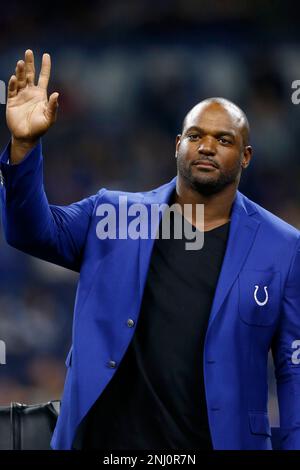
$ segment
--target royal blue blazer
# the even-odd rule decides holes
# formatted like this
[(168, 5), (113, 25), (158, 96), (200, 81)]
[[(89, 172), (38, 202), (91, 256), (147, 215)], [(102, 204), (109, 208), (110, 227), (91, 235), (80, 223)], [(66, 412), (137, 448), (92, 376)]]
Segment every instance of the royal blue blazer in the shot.
[[(300, 232), (237, 191), (232, 208), (229, 238), (215, 293), (205, 340), (203, 360), (205, 388), (210, 430), (214, 449), (271, 449), (270, 430), (267, 408), (268, 394), (268, 353), (271, 348), (274, 357), (283, 449), (300, 449)], [(11, 246), (42, 259), (76, 271), (80, 273), (76, 297), (71, 349), (66, 360), (67, 371), (61, 410), (51, 444), (54, 449), (71, 449), (75, 434), (82, 420), (114, 375), (133, 337), (137, 323), (154, 239), (99, 239), (95, 233), (100, 218), (96, 213), (98, 205), (110, 203), (118, 210), (119, 195), (127, 196), (129, 204), (144, 203), (149, 209), (152, 204), (168, 203), (170, 196), (176, 185), (176, 178), (164, 185), (151, 191), (136, 193), (113, 191), (102, 188), (94, 195), (67, 206), (49, 205), (43, 186), (43, 163), (41, 142), (36, 146), (18, 165), (8, 165), (10, 143), (1, 155), (1, 183), (2, 219), (6, 240)]]

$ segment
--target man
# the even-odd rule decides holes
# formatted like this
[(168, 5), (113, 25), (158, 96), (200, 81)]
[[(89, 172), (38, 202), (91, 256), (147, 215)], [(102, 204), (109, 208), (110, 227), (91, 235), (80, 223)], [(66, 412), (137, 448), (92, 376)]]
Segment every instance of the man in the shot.
[[(34, 59), (32, 51), (26, 50), (25, 61), (19, 61), (8, 86), (7, 121), (13, 138), (0, 158), (3, 180), (2, 196), (4, 232), (9, 244), (35, 256), (80, 272), (74, 315), (73, 344), (66, 361), (67, 373), (61, 411), (52, 441), (53, 448), (176, 449), (271, 449), (270, 429), (267, 411), (267, 374), (268, 352), (271, 346), (275, 362), (284, 449), (300, 449), (300, 260), (298, 231), (247, 198), (237, 190), (242, 169), (248, 167), (252, 152), (248, 142), (249, 128), (246, 116), (237, 106), (227, 100), (216, 98), (201, 102), (188, 113), (176, 142), (177, 177), (160, 188), (144, 193), (124, 193), (102, 189), (97, 194), (66, 207), (49, 205), (43, 188), (40, 138), (55, 121), (58, 104), (58, 92), (47, 98), (47, 87), (50, 75), (50, 56), (44, 53), (38, 85), (35, 85)], [(204, 233), (203, 249), (191, 251), (185, 249), (185, 238), (177, 239), (123, 237), (99, 239), (99, 215), (104, 208), (113, 207), (120, 214), (120, 196), (126, 197), (130, 206), (137, 204), (150, 208), (155, 204), (176, 202), (179, 206), (204, 204), (204, 226), (196, 217), (194, 209), (189, 220), (195, 232)]]

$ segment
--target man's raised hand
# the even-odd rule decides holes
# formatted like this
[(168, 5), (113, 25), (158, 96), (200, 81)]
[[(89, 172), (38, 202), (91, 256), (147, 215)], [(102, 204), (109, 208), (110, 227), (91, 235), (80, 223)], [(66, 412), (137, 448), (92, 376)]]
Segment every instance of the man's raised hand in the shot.
[(27, 151), (35, 145), (37, 141), (50, 127), (56, 120), (59, 94), (56, 92), (51, 94), (48, 101), (47, 90), (51, 68), (51, 60), (49, 54), (43, 54), (41, 69), (37, 85), (35, 82), (35, 73), (34, 56), (32, 50), (26, 50), (25, 55), (25, 60), (18, 60), (14, 75), (9, 79), (6, 112), (7, 123), (12, 135), (12, 140), (11, 157), (12, 163), (17, 163), (23, 158)]

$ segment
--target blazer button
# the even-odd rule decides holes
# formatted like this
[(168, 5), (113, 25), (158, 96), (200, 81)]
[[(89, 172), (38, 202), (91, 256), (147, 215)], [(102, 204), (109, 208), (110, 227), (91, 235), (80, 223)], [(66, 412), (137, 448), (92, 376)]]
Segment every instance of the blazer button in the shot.
[(115, 368), (116, 366), (116, 362), (112, 360), (111, 359), (108, 363), (108, 366), (111, 368)]
[(133, 327), (135, 323), (134, 320), (130, 319), (128, 319), (127, 322), (127, 326), (131, 328), (132, 327)]

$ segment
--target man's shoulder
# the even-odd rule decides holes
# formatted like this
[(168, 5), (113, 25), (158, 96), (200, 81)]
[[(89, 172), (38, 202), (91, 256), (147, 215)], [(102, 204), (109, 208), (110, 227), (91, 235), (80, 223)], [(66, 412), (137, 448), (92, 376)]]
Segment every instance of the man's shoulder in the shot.
[(148, 190), (134, 191), (114, 189), (101, 188), (97, 194), (98, 198), (110, 199), (114, 200), (120, 197), (125, 197), (129, 199), (129, 200), (138, 201), (148, 196), (161, 192), (167, 191), (175, 187), (176, 183), (175, 182), (176, 178), (173, 179), (157, 187)]
[(256, 202), (255, 202), (243, 194), (239, 192), (239, 193), (248, 212), (252, 212), (255, 217), (259, 220), (266, 229), (270, 229), (274, 235), (278, 234), (289, 238), (300, 238), (300, 230), (295, 227), (262, 206)]

